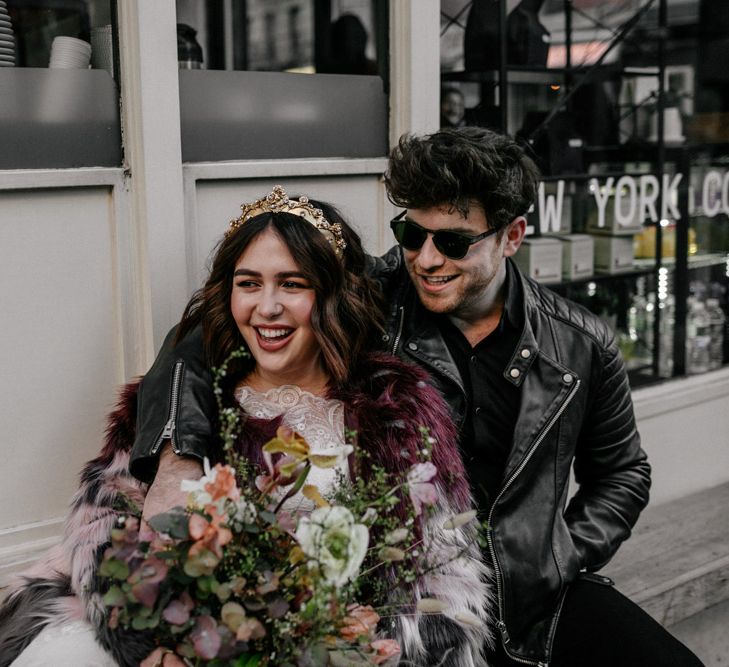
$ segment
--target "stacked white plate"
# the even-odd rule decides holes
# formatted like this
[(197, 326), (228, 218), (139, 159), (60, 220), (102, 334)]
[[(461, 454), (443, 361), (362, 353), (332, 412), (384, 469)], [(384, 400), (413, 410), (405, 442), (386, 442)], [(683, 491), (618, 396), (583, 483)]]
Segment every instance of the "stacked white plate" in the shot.
[(15, 66), (15, 38), (12, 27), (10, 16), (7, 10), (7, 6), (5, 0), (0, 0), (0, 67), (11, 67)]
[(90, 38), (92, 47), (91, 60), (91, 64), (94, 69), (106, 69), (112, 77), (114, 76), (113, 67), (112, 26), (108, 25), (91, 28)]
[(91, 52), (91, 44), (83, 40), (66, 36), (58, 36), (53, 39), (51, 47), (51, 53), (49, 67), (52, 68), (75, 69), (84, 69), (89, 68)]

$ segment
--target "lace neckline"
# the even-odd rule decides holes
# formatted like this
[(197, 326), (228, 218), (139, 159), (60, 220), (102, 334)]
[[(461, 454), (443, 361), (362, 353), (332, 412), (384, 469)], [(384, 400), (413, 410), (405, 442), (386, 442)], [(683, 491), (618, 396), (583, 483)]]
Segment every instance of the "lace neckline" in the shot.
[(291, 401), (293, 398), (300, 399), (307, 396), (316, 401), (327, 401), (331, 400), (322, 396), (301, 388), (297, 385), (287, 384), (261, 391), (254, 388), (249, 385), (244, 384), (237, 387), (235, 391), (235, 397), (240, 403), (247, 397), (252, 396), (257, 396), (273, 403), (279, 403)]

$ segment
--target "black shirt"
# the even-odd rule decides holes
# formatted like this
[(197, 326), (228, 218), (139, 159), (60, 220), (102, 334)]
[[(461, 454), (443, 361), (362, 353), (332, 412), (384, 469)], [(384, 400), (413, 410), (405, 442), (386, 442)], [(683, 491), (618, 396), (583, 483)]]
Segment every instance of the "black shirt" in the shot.
[(523, 327), (523, 297), (518, 279), (513, 274), (514, 269), (507, 263), (504, 309), (497, 328), (473, 347), (459, 329), (445, 316), (439, 317), (440, 330), (459, 370), (468, 399), (466, 418), (460, 436), (460, 445), (479, 511), (487, 514), (502, 487), (504, 472), (511, 448), (521, 400), (520, 388), (508, 381), (504, 374), (518, 344)]

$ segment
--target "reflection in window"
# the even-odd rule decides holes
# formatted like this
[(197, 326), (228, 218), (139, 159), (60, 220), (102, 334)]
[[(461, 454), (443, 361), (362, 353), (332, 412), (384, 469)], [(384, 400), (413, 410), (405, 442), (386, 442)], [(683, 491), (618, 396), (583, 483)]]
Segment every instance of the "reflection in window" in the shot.
[(286, 71), (308, 73), (378, 74), (386, 80), (387, 26), (387, 2), (380, 0), (232, 0), (228, 3), (201, 3), (196, 0), (177, 0), (177, 21), (193, 28), (202, 47), (204, 66), (208, 69), (230, 69), (256, 71)]
[(299, 62), (301, 58), (300, 30), (299, 25), (300, 6), (296, 5), (289, 8), (288, 13), (289, 39), (291, 45), (292, 61), (295, 62)]
[(228, 0), (222, 1), (176, 0), (177, 22), (194, 31), (202, 52), (203, 69), (220, 71), (195, 72), (180, 55), (180, 103), (183, 162), (193, 162), (250, 159), (280, 159), (306, 157), (378, 157), (386, 155), (388, 108), (387, 100), (388, 4), (385, 0)]
[(118, 90), (115, 80), (114, 38), (112, 0), (3, 0), (0, 8), (0, 169), (60, 169), (86, 167), (117, 167), (122, 161)]
[(268, 62), (277, 62), (277, 52), (276, 47), (277, 43), (276, 28), (276, 14), (267, 11), (264, 18), (265, 31), (264, 29), (265, 38), (264, 42), (265, 50), (265, 57)]
[[(83, 69), (89, 66), (107, 69), (112, 72), (112, 41), (110, 0), (6, 0), (7, 14), (3, 24), (6, 30), (0, 31), (0, 48), (6, 57), (0, 65), (9, 66), (46, 68), (50, 66), (68, 69)], [(85, 43), (66, 40), (54, 43), (56, 37), (71, 38)], [(15, 51), (12, 58), (8, 57), (9, 46)], [(12, 25), (8, 30), (7, 21)]]

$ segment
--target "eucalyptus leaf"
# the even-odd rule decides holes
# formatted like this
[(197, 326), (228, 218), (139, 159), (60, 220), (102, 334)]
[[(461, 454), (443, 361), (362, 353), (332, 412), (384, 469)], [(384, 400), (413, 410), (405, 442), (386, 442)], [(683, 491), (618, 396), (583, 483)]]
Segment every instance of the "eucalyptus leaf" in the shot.
[(173, 538), (183, 540), (189, 538), (189, 516), (183, 507), (178, 506), (162, 514), (157, 515), (149, 519), (148, 523), (155, 531), (168, 534)]
[(264, 521), (269, 524), (274, 524), (276, 521), (276, 515), (272, 512), (267, 510), (263, 510), (259, 512), (259, 517)]
[(275, 619), (282, 618), (288, 611), (290, 607), (288, 603), (283, 597), (278, 597), (268, 603), (268, 617)]
[(330, 653), (326, 646), (320, 643), (308, 646), (300, 658), (298, 662), (301, 667), (324, 667), (328, 665)]
[(238, 657), (236, 661), (232, 663), (235, 667), (257, 667), (261, 664), (262, 656), (259, 654), (245, 654)]
[(152, 628), (156, 626), (158, 621), (158, 616), (156, 622), (154, 617), (147, 617), (140, 615), (136, 615), (132, 620), (132, 628), (136, 630), (144, 630)]
[(126, 604), (127, 598), (125, 594), (119, 586), (111, 586), (102, 599), (105, 606), (121, 606)]
[(120, 580), (125, 580), (129, 575), (129, 568), (126, 562), (121, 560), (112, 558), (112, 559), (105, 560), (100, 564), (98, 572), (102, 576)]
[(259, 599), (250, 597), (243, 601), (243, 604), (248, 611), (255, 612), (260, 611), (266, 608), (266, 603)]
[(330, 665), (333, 667), (360, 667), (370, 664), (366, 658), (358, 656), (355, 652), (336, 651), (332, 651), (328, 653), (329, 663), (322, 663), (322, 665)]

